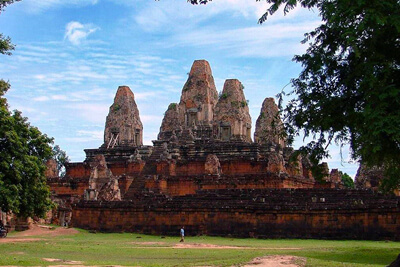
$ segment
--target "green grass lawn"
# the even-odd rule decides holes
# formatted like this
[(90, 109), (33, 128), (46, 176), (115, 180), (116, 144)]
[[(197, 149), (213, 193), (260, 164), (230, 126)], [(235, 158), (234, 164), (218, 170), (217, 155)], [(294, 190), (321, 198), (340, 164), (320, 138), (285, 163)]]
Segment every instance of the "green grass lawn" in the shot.
[[(243, 247), (243, 249), (189, 248), (180, 249), (174, 247), (179, 242), (179, 237), (165, 237), (126, 233), (121, 234), (89, 233), (80, 229), (79, 234), (53, 237), (47, 236), (37, 236), (37, 241), (9, 243), (0, 243), (0, 265), (38, 266), (57, 265), (64, 265), (70, 261), (77, 261), (84, 265), (112, 265), (149, 266), (227, 266), (238, 265), (248, 262), (255, 257), (281, 254), (298, 256), (307, 258), (307, 266), (386, 266), (395, 259), (400, 252), (400, 242), (368, 241), (339, 241), (317, 240), (281, 240), (243, 239), (200, 236), (202, 237), (186, 237), (186, 244), (214, 244), (212, 245)], [(58, 259), (62, 261), (50, 262), (43, 258)], [(17, 234), (11, 232), (10, 237)]]

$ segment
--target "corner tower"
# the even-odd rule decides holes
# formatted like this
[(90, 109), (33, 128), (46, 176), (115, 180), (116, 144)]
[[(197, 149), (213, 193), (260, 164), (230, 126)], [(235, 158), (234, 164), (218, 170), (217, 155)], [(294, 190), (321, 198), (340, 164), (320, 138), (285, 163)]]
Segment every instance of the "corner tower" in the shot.
[(279, 144), (282, 148), (285, 147), (284, 130), (283, 122), (280, 117), (279, 109), (274, 100), (274, 98), (266, 98), (263, 102), (259, 117), (256, 122), (254, 137), (254, 142), (261, 144)]
[(189, 131), (196, 138), (210, 138), (212, 134), (212, 122), (214, 114), (214, 109), (218, 99), (218, 94), (215, 85), (210, 65), (206, 60), (195, 60), (188, 75), (188, 79), (183, 87), (179, 104), (175, 103), (170, 104), (161, 125), (158, 140), (168, 140), (173, 134), (184, 137)]

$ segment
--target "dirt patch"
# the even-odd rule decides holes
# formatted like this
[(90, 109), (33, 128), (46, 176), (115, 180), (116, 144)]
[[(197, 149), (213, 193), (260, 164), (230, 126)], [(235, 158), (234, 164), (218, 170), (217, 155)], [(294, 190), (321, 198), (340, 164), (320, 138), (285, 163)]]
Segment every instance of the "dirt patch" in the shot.
[(58, 228), (38, 226), (39, 225), (32, 225), (34, 226), (30, 229), (25, 231), (20, 232), (16, 232), (11, 236), (7, 236), (6, 238), (2, 238), (0, 239), (0, 243), (26, 242), (29, 242), (43, 240), (43, 238), (34, 238), (34, 236), (39, 236), (43, 237), (43, 236), (47, 237), (47, 236), (51, 237), (65, 235), (69, 235), (78, 233), (77, 229), (58, 227)]
[(167, 243), (163, 242), (128, 242), (128, 244), (141, 245), (164, 245)]
[(211, 248), (220, 249), (241, 249), (245, 247), (231, 246), (224, 246), (211, 244), (195, 243), (178, 243), (173, 246), (173, 248), (187, 248), (194, 249), (192, 248), (203, 249), (207, 249)]
[(259, 249), (266, 250), (278, 250), (276, 249), (283, 250), (300, 250), (300, 248), (281, 248), (261, 247), (250, 247), (230, 246), (224, 246), (211, 244), (195, 243), (179, 243), (175, 245), (174, 244), (173, 248), (178, 248), (183, 249), (187, 248), (194, 249), (211, 249), (209, 248), (216, 249), (251, 249), (249, 250), (254, 249), (261, 250)]
[(269, 256), (256, 258), (254, 259), (250, 262), (243, 266), (244, 267), (255, 267), (253, 266), (262, 267), (304, 267), (306, 264), (306, 259), (304, 258), (292, 256), (284, 255), (272, 255), (274, 256)]
[(7, 243), (24, 242), (31, 242), (43, 240), (44, 239), (38, 238), (29, 238), (13, 237), (9, 237), (1, 239), (0, 240), (0, 244), (3, 243)]
[(51, 262), (62, 262), (60, 263), (71, 265), (69, 264), (76, 265), (82, 265), (83, 263), (82, 261), (78, 261), (66, 260), (59, 259), (47, 258), (43, 258), (44, 261)]
[(39, 225), (34, 225), (31, 229), (24, 231), (16, 233), (13, 237), (14, 237), (35, 236), (44, 235), (54, 236), (65, 235), (75, 234), (79, 232), (76, 229), (72, 228), (57, 227), (57, 228), (38, 226)]
[(22, 252), (11, 252), (8, 254), (15, 255), (22, 255), (26, 253)]

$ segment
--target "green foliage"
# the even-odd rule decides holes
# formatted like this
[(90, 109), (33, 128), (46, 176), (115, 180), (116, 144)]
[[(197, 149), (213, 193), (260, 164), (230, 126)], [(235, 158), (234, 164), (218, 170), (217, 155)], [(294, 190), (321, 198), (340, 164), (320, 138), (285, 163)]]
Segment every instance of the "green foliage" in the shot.
[(290, 127), (288, 140), (292, 140), (303, 129), (306, 136), (313, 136), (315, 141), (306, 145), (302, 150), (312, 153), (313, 160), (317, 161), (327, 156), (326, 147), (333, 141), (341, 145), (350, 144), (353, 159), (360, 160), (369, 166), (386, 166), (386, 177), (395, 180), (393, 187), (400, 184), (400, 171), (396, 171), (400, 165), (400, 49), (399, 41), (400, 33), (400, 3), (396, 0), (382, 1), (378, 0), (342, 1), (313, 1), (309, 0), (293, 1), (280, 1), (268, 0), (272, 5), (269, 10), (269, 14), (273, 14), (282, 4), (286, 13), (298, 3), (307, 8), (317, 7), (324, 23), (306, 36), (304, 42), (311, 42), (305, 55), (295, 56), (294, 60), (302, 64), (303, 69), (298, 78), (292, 81), (296, 98), (290, 102), (286, 108), (286, 126)]
[(113, 108), (113, 111), (116, 112), (119, 110), (120, 110), (120, 106), (117, 104), (115, 104)]
[(343, 183), (346, 188), (353, 188), (355, 187), (353, 179), (346, 173), (342, 173), (341, 179)]
[(60, 177), (64, 177), (66, 173), (65, 166), (70, 160), (65, 151), (62, 150), (59, 146), (60, 145), (55, 145), (52, 150), (52, 154), (53, 154), (52, 158), (56, 161), (58, 173)]
[(6, 6), (11, 4), (15, 2), (22, 1), (20, 0), (0, 0), (0, 13), (4, 11), (4, 9)]
[(11, 43), (11, 41), (10, 37), (8, 37), (2, 36), (4, 35), (0, 33), (0, 53), (3, 54), (7, 55), (11, 55), (11, 54), (10, 50), (14, 50), (15, 46)]
[(232, 101), (231, 104), (231, 106), (235, 108), (239, 108), (239, 102), (237, 101)]
[(227, 99), (228, 98), (228, 94), (226, 93), (222, 93), (222, 91), (219, 95), (219, 99)]
[[(19, 111), (9, 112), (7, 101), (4, 97), (5, 93), (9, 90), (10, 86), (6, 81), (0, 79), (0, 188), (0, 209), (5, 212), (12, 211), (16, 214), (23, 217), (34, 216), (43, 217), (47, 211), (52, 207), (52, 203), (50, 199), (50, 192), (44, 174), (46, 167), (44, 162), (51, 157), (52, 153), (51, 147), (52, 139), (41, 133), (37, 128), (32, 126), (27, 122), (27, 118), (23, 117)], [(0, 33), (0, 54), (11, 55), (10, 50), (14, 49), (9, 37), (5, 37)], [(0, 0), (0, 14), (6, 6), (18, 0)]]
[[(0, 54), (11, 55), (11, 50), (14, 50), (15, 46), (11, 43), (11, 41), (10, 37), (7, 37), (0, 33)], [(0, 0), (0, 13), (4, 11), (4, 9), (6, 6), (15, 2), (14, 0)], [(16, 1), (20, 1), (21, 0), (16, 0)]]
[(4, 211), (12, 211), (17, 214), (23, 216), (43, 216), (51, 205), (49, 188), (46, 184), (46, 179), (44, 175), (45, 169), (45, 161), (52, 156), (52, 151), (50, 146), (52, 139), (41, 133), (37, 128), (32, 126), (27, 122), (27, 118), (23, 117), (19, 111), (10, 112), (4, 95), (11, 85), (0, 79), (0, 186), (0, 208)]
[(168, 110), (175, 110), (177, 106), (177, 103), (172, 103), (168, 106)]

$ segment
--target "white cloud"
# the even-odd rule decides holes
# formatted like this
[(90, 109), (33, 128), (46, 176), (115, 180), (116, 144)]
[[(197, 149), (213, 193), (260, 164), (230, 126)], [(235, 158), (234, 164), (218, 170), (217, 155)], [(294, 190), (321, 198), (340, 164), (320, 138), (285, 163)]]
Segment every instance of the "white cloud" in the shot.
[(210, 2), (206, 5), (193, 6), (185, 1), (164, 0), (162, 1), (149, 1), (146, 6), (134, 15), (134, 21), (146, 31), (158, 31), (162, 32), (175, 31), (192, 27), (200, 22), (222, 13), (229, 12), (233, 14), (233, 16), (242, 16), (246, 18), (250, 18), (255, 20), (264, 13), (268, 6), (264, 1), (259, 2), (246, 0), (221, 0)]
[(81, 103), (77, 104), (74, 104), (66, 106), (66, 108), (69, 108), (73, 114), (73, 116), (80, 117), (85, 120), (94, 123), (105, 123), (105, 119), (108, 113), (109, 105), (107, 104), (100, 104)]
[(71, 21), (66, 25), (66, 29), (65, 33), (64, 38), (71, 42), (74, 45), (78, 45), (84, 40), (91, 34), (98, 30), (99, 28), (91, 24), (82, 24), (79, 22), (75, 21)]
[(137, 100), (141, 99), (140, 100), (144, 99), (153, 98), (153, 100), (156, 95), (157, 97), (158, 92), (152, 91), (150, 92), (140, 92), (134, 93), (135, 99)]
[(91, 130), (93, 131), (85, 130), (78, 130), (77, 135), (80, 136), (86, 137), (90, 137), (90, 139), (94, 141), (103, 140), (103, 131), (99, 131)]
[(149, 115), (141, 115), (140, 117), (142, 122), (144, 123), (158, 121), (160, 122), (160, 126), (163, 118), (163, 116)]
[(319, 23), (318, 21), (307, 22), (294, 24), (284, 23), (272, 25), (268, 25), (233, 29), (222, 31), (217, 31), (212, 28), (205, 28), (188, 32), (174, 36), (170, 42), (171, 46), (180, 46), (184, 47), (189, 46), (206, 47), (210, 49), (222, 50), (227, 54), (234, 56), (245, 57), (266, 57), (289, 56), (299, 53), (304, 52), (307, 46), (300, 44), (304, 32), (307, 32), (315, 28)]
[(70, 7), (77, 6), (75, 7), (80, 7), (90, 5), (94, 5), (98, 3), (98, 0), (71, 0), (67, 1), (63, 0), (44, 0), (36, 1), (32, 0), (28, 0), (26, 1), (22, 1), (22, 6), (27, 12), (32, 13), (40, 13), (52, 8), (59, 8), (67, 6)]
[(50, 98), (46, 96), (41, 96), (33, 98), (33, 101), (40, 102), (42, 102), (50, 100)]

